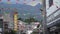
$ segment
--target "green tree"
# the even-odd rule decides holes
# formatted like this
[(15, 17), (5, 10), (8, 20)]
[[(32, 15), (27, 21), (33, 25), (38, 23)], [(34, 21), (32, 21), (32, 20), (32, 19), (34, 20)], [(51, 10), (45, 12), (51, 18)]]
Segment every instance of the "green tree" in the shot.
[(17, 19), (23, 21), (23, 19), (21, 18), (19, 18)]
[(26, 21), (23, 21), (29, 24), (32, 22), (37, 22), (37, 20), (32, 17), (30, 18), (24, 20)]
[(11, 33), (12, 34), (16, 34), (16, 31), (15, 30), (11, 30), (10, 34)]
[(4, 34), (9, 34), (8, 31), (5, 31)]

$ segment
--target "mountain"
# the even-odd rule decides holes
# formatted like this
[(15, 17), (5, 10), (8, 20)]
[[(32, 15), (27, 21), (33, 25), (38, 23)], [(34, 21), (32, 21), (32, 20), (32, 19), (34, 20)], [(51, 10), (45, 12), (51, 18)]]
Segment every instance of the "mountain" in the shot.
[(39, 2), (35, 7), (37, 8), (41, 8), (42, 6)]
[[(38, 18), (40, 21), (41, 15), (40, 17), (41, 13), (40, 15), (41, 11), (40, 10), (41, 6), (39, 2), (36, 6), (32, 6), (23, 4), (0, 4), (0, 8), (5, 8), (5, 12), (10, 12), (11, 14), (12, 15), (14, 11), (12, 8), (16, 8), (18, 10), (16, 10), (18, 13), (19, 17), (26, 18), (26, 17), (29, 18), (31, 16), (35, 16), (37, 20)], [(12, 9), (7, 9), (6, 11), (6, 8), (10, 8)], [(27, 14), (26, 16), (22, 15), (24, 14)], [(28, 14), (28, 13), (29, 13), (30, 14)]]

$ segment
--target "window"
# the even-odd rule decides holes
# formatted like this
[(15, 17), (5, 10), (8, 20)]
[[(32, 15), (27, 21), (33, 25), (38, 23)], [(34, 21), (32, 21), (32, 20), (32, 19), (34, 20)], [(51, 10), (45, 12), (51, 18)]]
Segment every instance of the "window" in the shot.
[(2, 26), (3, 24), (3, 19), (0, 19), (0, 28), (4, 27)]
[(0, 21), (3, 21), (3, 19), (0, 19)]
[(49, 6), (50, 8), (53, 4), (53, 0), (49, 0)]

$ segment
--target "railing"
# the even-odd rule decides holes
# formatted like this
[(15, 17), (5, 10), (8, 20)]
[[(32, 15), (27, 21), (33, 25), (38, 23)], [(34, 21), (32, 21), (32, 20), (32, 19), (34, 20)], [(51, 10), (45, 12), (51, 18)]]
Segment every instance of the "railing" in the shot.
[(48, 16), (47, 21), (49, 24), (52, 20), (53, 21), (58, 18), (60, 17), (60, 8), (57, 10), (49, 16)]

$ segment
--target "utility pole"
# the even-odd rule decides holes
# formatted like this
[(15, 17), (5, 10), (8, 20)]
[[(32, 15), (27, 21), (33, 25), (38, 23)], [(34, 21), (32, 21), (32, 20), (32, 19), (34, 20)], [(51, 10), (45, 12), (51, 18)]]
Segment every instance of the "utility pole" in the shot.
[(44, 34), (48, 34), (47, 25), (46, 26), (47, 22), (46, 13), (46, 0), (42, 0), (42, 9), (40, 9), (42, 14), (43, 20), (42, 19), (42, 23), (43, 31), (42, 29), (43, 33)]

